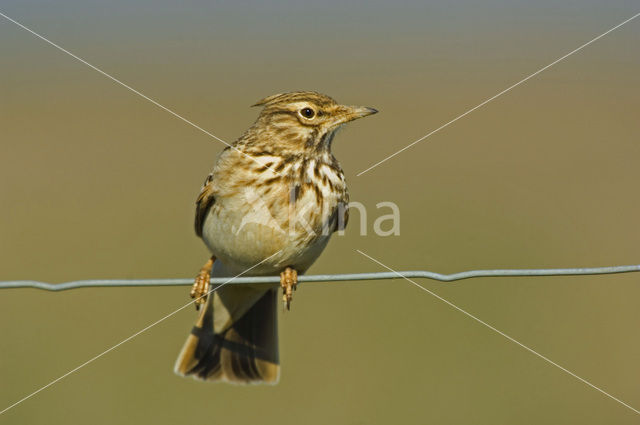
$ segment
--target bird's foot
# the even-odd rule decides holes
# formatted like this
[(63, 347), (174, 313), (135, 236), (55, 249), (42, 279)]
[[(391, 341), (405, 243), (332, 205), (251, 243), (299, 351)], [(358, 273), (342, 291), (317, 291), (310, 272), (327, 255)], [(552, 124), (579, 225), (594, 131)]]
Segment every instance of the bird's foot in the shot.
[(191, 298), (195, 299), (194, 303), (197, 311), (200, 307), (200, 306), (206, 302), (210, 286), (210, 277), (212, 268), (215, 261), (215, 257), (213, 255), (203, 266), (200, 271), (196, 277), (190, 293)]
[(283, 303), (287, 310), (290, 310), (290, 306), (292, 299), (292, 293), (296, 290), (298, 281), (297, 272), (296, 270), (288, 266), (280, 275), (281, 281), (280, 283), (283, 291)]

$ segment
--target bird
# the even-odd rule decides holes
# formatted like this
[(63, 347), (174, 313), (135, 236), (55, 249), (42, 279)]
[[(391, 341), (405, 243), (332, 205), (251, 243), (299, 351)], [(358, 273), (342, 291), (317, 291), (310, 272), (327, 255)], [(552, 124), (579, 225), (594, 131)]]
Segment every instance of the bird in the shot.
[(195, 233), (202, 239), (212, 255), (198, 273), (190, 293), (195, 300), (198, 317), (177, 359), (174, 370), (177, 374), (202, 380), (244, 384), (276, 384), (280, 376), (277, 320), (278, 286), (262, 284), (231, 285), (210, 289), (210, 276), (220, 277), (280, 275), (283, 307), (289, 310), (298, 276), (304, 273), (320, 255), (334, 232), (347, 226), (349, 196), (343, 170), (331, 150), (334, 135), (345, 123), (379, 112), (373, 108), (340, 104), (330, 97), (313, 91), (297, 91), (277, 94), (262, 99), (253, 105), (262, 108), (256, 121), (235, 142), (220, 153), (196, 200)]

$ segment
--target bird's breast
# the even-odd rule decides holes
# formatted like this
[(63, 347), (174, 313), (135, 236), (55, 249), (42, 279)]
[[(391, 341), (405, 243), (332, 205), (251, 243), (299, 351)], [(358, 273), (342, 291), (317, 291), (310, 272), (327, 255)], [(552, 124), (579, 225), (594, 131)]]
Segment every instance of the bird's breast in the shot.
[[(264, 265), (254, 270), (258, 275), (276, 272), (287, 266), (292, 266), (301, 271), (306, 270), (321, 253), (340, 220), (340, 214), (346, 212), (348, 197), (345, 181), (341, 170), (316, 159), (302, 159), (298, 161), (269, 158), (270, 168), (253, 167), (238, 182), (228, 181), (208, 213), (204, 223), (202, 236), (209, 249), (225, 263), (237, 265), (238, 273), (272, 256)], [(277, 174), (272, 170), (281, 170)]]

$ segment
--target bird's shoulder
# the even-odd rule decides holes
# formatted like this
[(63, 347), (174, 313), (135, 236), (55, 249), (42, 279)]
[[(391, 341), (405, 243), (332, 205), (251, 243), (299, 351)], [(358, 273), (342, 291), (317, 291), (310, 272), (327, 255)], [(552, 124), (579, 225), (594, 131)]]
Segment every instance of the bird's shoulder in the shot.
[(251, 181), (251, 176), (254, 171), (255, 164), (251, 163), (249, 156), (239, 148), (243, 147), (236, 144), (229, 146), (222, 151), (218, 157), (212, 170), (207, 176), (203, 184), (196, 200), (195, 229), (197, 236), (202, 236), (204, 222), (209, 211), (216, 201), (216, 198), (232, 196)]

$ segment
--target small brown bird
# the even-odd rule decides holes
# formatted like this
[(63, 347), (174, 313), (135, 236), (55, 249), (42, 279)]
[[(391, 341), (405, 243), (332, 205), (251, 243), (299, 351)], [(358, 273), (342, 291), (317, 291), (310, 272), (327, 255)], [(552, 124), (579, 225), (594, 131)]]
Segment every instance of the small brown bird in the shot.
[(270, 96), (254, 104), (264, 108), (255, 123), (230, 147), (225, 148), (219, 156), (213, 170), (206, 179), (196, 203), (195, 229), (213, 255), (202, 268), (195, 281), (191, 294), (196, 300), (196, 306), (204, 305), (175, 365), (176, 373), (205, 380), (241, 383), (276, 383), (280, 375), (277, 333), (277, 288), (267, 285), (228, 285), (217, 290), (208, 298), (210, 276), (231, 277), (249, 270), (245, 275), (256, 276), (280, 274), (284, 303), (288, 310), (297, 282), (297, 275), (305, 272), (323, 251), (332, 233), (346, 226), (349, 197), (342, 169), (330, 149), (336, 131), (345, 123), (377, 112), (374, 108), (340, 105), (330, 97), (314, 92), (293, 92)]

